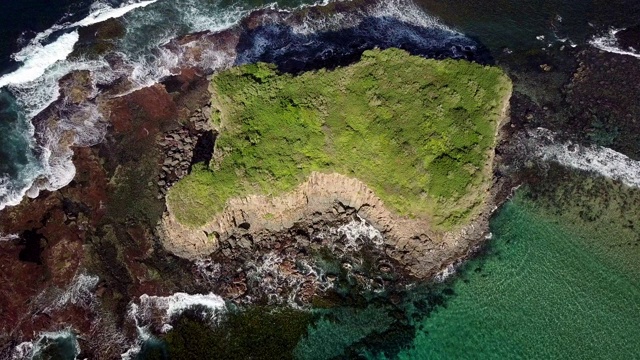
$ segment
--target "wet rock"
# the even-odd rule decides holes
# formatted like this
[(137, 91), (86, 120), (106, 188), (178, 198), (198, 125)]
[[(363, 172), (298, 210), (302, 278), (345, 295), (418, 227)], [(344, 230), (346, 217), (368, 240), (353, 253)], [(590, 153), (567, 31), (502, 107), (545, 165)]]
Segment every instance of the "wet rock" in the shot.
[(241, 237), (238, 242), (238, 246), (245, 249), (251, 249), (252, 245), (252, 241), (250, 240), (246, 237)]

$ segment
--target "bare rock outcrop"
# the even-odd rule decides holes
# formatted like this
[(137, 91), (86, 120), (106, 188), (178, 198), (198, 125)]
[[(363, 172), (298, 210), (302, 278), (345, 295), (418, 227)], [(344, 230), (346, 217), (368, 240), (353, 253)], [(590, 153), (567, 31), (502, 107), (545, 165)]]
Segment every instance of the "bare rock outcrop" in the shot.
[(260, 242), (270, 234), (278, 233), (307, 222), (314, 222), (321, 219), (325, 222), (337, 221), (345, 213), (354, 211), (383, 234), (387, 254), (404, 265), (411, 274), (418, 277), (430, 276), (441, 269), (443, 262), (450, 262), (466, 252), (473, 241), (482, 237), (482, 231), (486, 228), (486, 216), (480, 216), (468, 226), (448, 232), (433, 231), (427, 219), (411, 219), (399, 216), (388, 210), (381, 199), (362, 181), (339, 174), (313, 172), (306, 181), (292, 191), (276, 197), (257, 195), (231, 199), (223, 211), (207, 224), (197, 229), (189, 228), (182, 225), (174, 218), (170, 207), (163, 219), (160, 228), (164, 245), (170, 251), (179, 256), (191, 259), (202, 258), (217, 250), (220, 239), (239, 238), (249, 238), (256, 242)]

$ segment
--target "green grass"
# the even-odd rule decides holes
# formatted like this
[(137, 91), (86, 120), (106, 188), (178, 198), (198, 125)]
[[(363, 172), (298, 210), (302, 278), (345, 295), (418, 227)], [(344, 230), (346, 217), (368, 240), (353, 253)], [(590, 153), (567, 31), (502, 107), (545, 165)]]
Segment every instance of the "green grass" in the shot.
[(363, 180), (394, 212), (411, 217), (429, 217), (437, 226), (447, 229), (465, 222), (485, 197), (478, 185), (491, 179), (486, 165), (495, 140), (496, 129), (505, 96), (510, 93), (511, 83), (501, 70), (463, 61), (448, 60), (438, 61), (412, 56), (400, 49), (366, 51), (358, 63), (331, 71), (323, 70), (297, 75), (279, 74), (273, 65), (261, 63), (236, 67), (216, 75), (212, 81), (213, 102), (218, 111), (211, 118), (221, 131), (216, 144), (216, 155), (209, 167), (197, 167), (169, 191), (168, 203), (179, 221), (188, 226), (201, 226), (222, 210), (230, 198), (254, 193), (276, 195), (292, 189), (307, 178), (312, 171), (336, 172)]

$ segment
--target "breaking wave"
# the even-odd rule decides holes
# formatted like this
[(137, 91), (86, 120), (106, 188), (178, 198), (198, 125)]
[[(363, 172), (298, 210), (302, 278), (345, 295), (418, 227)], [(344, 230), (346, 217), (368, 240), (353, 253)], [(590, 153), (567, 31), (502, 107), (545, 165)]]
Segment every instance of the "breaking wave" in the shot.
[[(57, 24), (39, 34), (18, 52), (12, 55), (13, 60), (21, 64), (16, 70), (0, 77), (0, 92), (7, 98), (7, 90), (20, 108), (16, 110), (6, 106), (13, 116), (13, 122), (20, 131), (3, 133), (2, 136), (10, 139), (12, 144), (20, 144), (19, 148), (13, 149), (13, 154), (3, 155), (3, 160), (13, 161), (17, 154), (23, 153), (30, 158), (20, 168), (10, 171), (0, 168), (0, 209), (18, 204), (24, 196), (36, 197), (41, 189), (56, 190), (67, 185), (75, 175), (75, 169), (71, 161), (72, 152), (68, 147), (57, 152), (52, 152), (52, 145), (60, 143), (60, 132), (51, 131), (38, 137), (45, 140), (37, 144), (35, 137), (35, 128), (30, 121), (56, 100), (59, 95), (59, 82), (62, 77), (74, 71), (87, 70), (101, 74), (95, 77), (95, 82), (108, 81), (108, 63), (103, 60), (67, 60), (79, 39), (77, 28), (91, 25), (109, 19), (123, 16), (132, 10), (150, 5), (156, 1), (127, 2), (118, 7), (111, 7), (99, 2), (94, 4), (89, 15), (76, 23)], [(102, 121), (102, 116), (88, 104), (69, 118), (61, 118), (59, 130), (73, 130), (75, 141), (67, 145), (90, 146), (102, 141), (107, 126)], [(84, 112), (86, 116), (82, 116), (82, 121), (78, 121), (78, 116)], [(22, 142), (15, 141), (16, 137), (22, 137)]]
[(594, 145), (590, 146), (585, 146), (571, 142), (563, 143), (555, 140), (555, 136), (549, 129), (539, 128), (529, 133), (531, 141), (529, 146), (533, 151), (534, 155), (545, 161), (552, 161), (571, 168), (592, 172), (604, 177), (619, 181), (628, 186), (633, 187), (640, 187), (640, 161), (636, 161), (623, 154), (608, 148)]
[(69, 329), (65, 329), (65, 330), (53, 332), (46, 332), (39, 334), (35, 340), (18, 344), (14, 349), (11, 360), (38, 359), (42, 356), (41, 353), (51, 347), (57, 348), (54, 352), (62, 358), (75, 359), (80, 353), (80, 346), (75, 333)]
[(612, 53), (623, 55), (628, 55), (640, 59), (640, 49), (622, 49), (615, 35), (624, 29), (618, 29), (612, 28), (604, 35), (595, 37), (589, 41), (589, 44), (601, 50)]
[(0, 87), (11, 85), (17, 85), (33, 81), (42, 76), (49, 67), (59, 61), (65, 60), (72, 51), (75, 44), (79, 38), (77, 31), (61, 35), (55, 42), (44, 46), (39, 43), (32, 44), (13, 56), (15, 60), (24, 63), (18, 70), (0, 77)]
[(135, 359), (141, 350), (143, 343), (153, 338), (151, 329), (161, 333), (166, 333), (172, 329), (170, 322), (187, 310), (197, 307), (205, 308), (209, 313), (214, 316), (226, 309), (224, 300), (219, 296), (212, 293), (206, 294), (190, 294), (180, 292), (167, 296), (150, 296), (144, 293), (139, 299), (139, 303), (134, 302), (129, 305), (128, 316), (135, 324), (138, 335), (137, 341), (131, 348), (121, 355), (122, 359)]

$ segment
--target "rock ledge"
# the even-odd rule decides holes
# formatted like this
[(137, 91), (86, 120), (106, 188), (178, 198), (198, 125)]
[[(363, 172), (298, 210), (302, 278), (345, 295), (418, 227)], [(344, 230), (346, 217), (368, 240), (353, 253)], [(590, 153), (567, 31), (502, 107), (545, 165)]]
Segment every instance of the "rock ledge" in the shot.
[(280, 233), (292, 228), (321, 220), (329, 223), (337, 221), (348, 213), (355, 212), (383, 234), (387, 254), (404, 265), (411, 274), (417, 277), (428, 277), (439, 271), (443, 265), (454, 261), (465, 253), (483, 234), (487, 228), (488, 218), (484, 211), (465, 227), (447, 232), (434, 232), (426, 219), (410, 219), (393, 214), (366, 184), (359, 180), (335, 173), (325, 173), (313, 172), (307, 180), (292, 191), (277, 197), (254, 195), (230, 200), (225, 209), (206, 225), (196, 229), (184, 226), (175, 219), (169, 206), (159, 228), (164, 247), (178, 256), (190, 259), (202, 258), (218, 250), (220, 241), (233, 238), (259, 242), (275, 233)]

